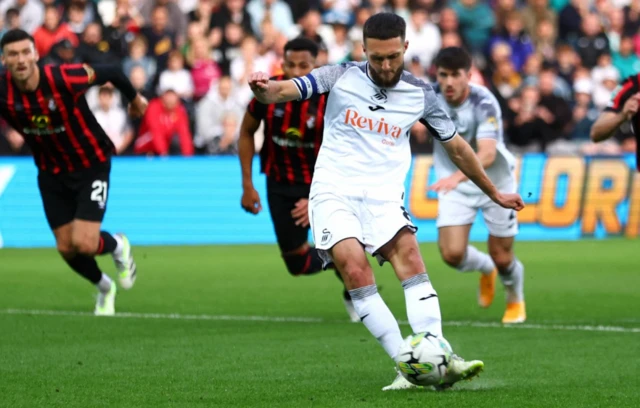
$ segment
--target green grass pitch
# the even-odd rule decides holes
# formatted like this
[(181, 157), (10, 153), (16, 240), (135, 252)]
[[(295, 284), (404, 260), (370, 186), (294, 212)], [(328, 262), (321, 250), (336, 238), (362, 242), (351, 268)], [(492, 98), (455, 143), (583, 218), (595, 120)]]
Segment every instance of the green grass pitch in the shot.
[[(422, 247), (432, 281), (439, 294), (447, 339), (463, 358), (484, 360), (485, 370), (481, 377), (441, 393), (425, 390), (382, 392), (381, 388), (394, 380), (393, 363), (361, 324), (348, 323), (341, 301), (341, 286), (331, 271), (301, 279), (288, 276), (275, 246), (155, 247), (134, 248), (140, 276), (132, 291), (119, 291), (116, 308), (122, 317), (100, 318), (92, 317), (94, 289), (68, 269), (53, 249), (0, 249), (0, 407), (384, 407), (407, 406), (442, 407), (640, 407), (640, 241), (612, 240), (551, 243), (518, 242), (516, 251), (526, 267), (527, 324), (518, 328), (503, 327), (499, 322), (503, 312), (504, 293), (500, 290), (492, 307), (486, 310), (476, 307), (477, 274), (461, 274), (444, 266), (433, 243)], [(389, 265), (375, 270), (382, 296), (399, 320), (406, 321), (403, 292)], [(113, 275), (114, 268), (109, 258), (100, 259), (101, 266)], [(409, 325), (401, 324), (403, 335), (410, 335)]]

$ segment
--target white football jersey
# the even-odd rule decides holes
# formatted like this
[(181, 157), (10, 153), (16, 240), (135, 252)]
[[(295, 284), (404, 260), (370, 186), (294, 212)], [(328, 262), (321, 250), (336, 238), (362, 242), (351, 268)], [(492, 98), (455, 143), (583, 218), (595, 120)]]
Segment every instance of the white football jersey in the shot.
[(455, 137), (456, 131), (451, 120), (439, 104), (431, 86), (405, 71), (396, 85), (389, 88), (381, 88), (368, 76), (368, 62), (349, 62), (344, 64), (326, 66), (315, 69), (307, 76), (293, 79), (301, 95), (300, 99), (307, 99), (314, 94), (330, 92), (325, 111), (323, 140), (316, 163), (311, 189), (311, 196), (321, 193), (334, 192), (347, 196), (366, 197), (382, 200), (399, 200), (403, 198), (405, 179), (411, 164), (411, 153), (409, 141), (410, 129), (416, 122), (421, 121), (430, 129), (432, 135), (443, 143)]
[[(504, 142), (501, 110), (498, 102), (494, 95), (486, 88), (480, 85), (470, 84), (470, 92), (467, 98), (461, 105), (454, 107), (448, 105), (438, 85), (434, 85), (434, 90), (442, 107), (451, 118), (458, 132), (477, 151), (477, 140), (485, 138), (495, 139), (497, 143), (497, 151), (496, 158), (493, 164), (485, 170), (490, 179), (498, 189), (512, 188), (514, 176), (515, 158), (507, 149)], [(433, 155), (436, 175), (438, 180), (449, 176), (458, 171), (458, 167), (452, 162), (443, 146), (439, 142), (435, 142)], [(458, 185), (456, 190), (465, 194), (484, 194), (477, 185), (468, 180)]]

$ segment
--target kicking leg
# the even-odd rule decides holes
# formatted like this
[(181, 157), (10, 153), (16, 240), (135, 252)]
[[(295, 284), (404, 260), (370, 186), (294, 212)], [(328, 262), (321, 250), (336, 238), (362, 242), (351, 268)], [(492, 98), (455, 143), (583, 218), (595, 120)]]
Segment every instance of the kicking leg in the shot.
[[(408, 319), (414, 333), (425, 332), (430, 332), (443, 338), (442, 329), (442, 322), (438, 297), (428, 277), (415, 235), (410, 229), (404, 228), (397, 233), (395, 237), (378, 251), (380, 255), (391, 263), (404, 288)], [(476, 360), (467, 362), (455, 355), (450, 363), (443, 381), (443, 387), (450, 387), (456, 382), (472, 378), (481, 372), (484, 366), (484, 362)], [(399, 375), (394, 382), (383, 390), (390, 390), (408, 388), (408, 382)]]
[(494, 262), (498, 269), (498, 273), (506, 291), (506, 300), (507, 304), (505, 313), (502, 320), (503, 323), (523, 323), (526, 319), (526, 312), (523, 289), (524, 281), (524, 267), (514, 254), (513, 249), (514, 237), (498, 237), (491, 235), (489, 237), (489, 252)]
[(369, 331), (378, 341), (391, 358), (395, 359), (403, 340), (397, 321), (379, 294), (374, 279), (373, 272), (360, 242), (352, 237), (339, 242), (328, 251), (336, 267), (341, 274), (351, 297), (355, 311)]

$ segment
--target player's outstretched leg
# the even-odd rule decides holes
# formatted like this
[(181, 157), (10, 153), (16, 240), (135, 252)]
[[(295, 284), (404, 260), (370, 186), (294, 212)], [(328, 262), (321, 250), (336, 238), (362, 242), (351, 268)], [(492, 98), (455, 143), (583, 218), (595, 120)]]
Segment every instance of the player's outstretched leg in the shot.
[(461, 226), (447, 226), (439, 228), (438, 240), (441, 256), (446, 263), (461, 272), (470, 272), (477, 271), (481, 272), (478, 294), (478, 304), (482, 307), (487, 308), (492, 304), (495, 294), (495, 283), (498, 271), (493, 261), (489, 255), (468, 244), (468, 238), (471, 225), (463, 225)]
[(127, 236), (122, 233), (111, 234), (105, 231), (100, 231), (100, 234), (97, 255), (111, 254), (118, 273), (118, 277), (120, 285), (123, 289), (128, 289), (132, 288), (135, 282), (137, 274), (137, 267), (132, 254), (132, 250), (130, 242)]
[(526, 310), (524, 296), (524, 267), (514, 254), (512, 249), (514, 240), (514, 237), (504, 238), (489, 236), (489, 247), (490, 253), (498, 269), (498, 274), (505, 288), (506, 294), (506, 309), (502, 321), (504, 323), (523, 323), (526, 319)]
[(360, 319), (370, 332), (378, 341), (391, 358), (396, 358), (403, 340), (397, 321), (378, 292), (373, 273), (360, 243), (355, 238), (348, 238), (337, 243), (330, 251), (334, 264), (341, 273), (351, 298), (355, 311)]
[[(442, 331), (442, 322), (438, 296), (429, 279), (414, 233), (408, 229), (403, 229), (388, 243), (380, 249), (379, 253), (392, 264), (397, 276), (401, 281), (404, 290), (409, 323), (414, 333), (425, 332), (430, 332), (444, 339)], [(484, 367), (484, 363), (478, 360), (466, 361), (455, 355), (449, 364), (441, 389), (450, 387), (458, 381), (471, 379), (480, 373)], [(404, 388), (409, 388), (397, 377), (393, 384), (384, 388), (390, 390)]]
[(95, 251), (91, 237), (82, 241), (74, 240), (74, 228), (78, 226), (82, 229), (84, 221), (75, 221), (57, 228), (53, 231), (56, 238), (56, 242), (58, 251), (66, 262), (73, 270), (96, 286), (98, 290), (98, 296), (94, 313), (98, 315), (110, 316), (115, 314), (115, 305), (116, 285), (109, 277), (100, 270), (94, 257)]

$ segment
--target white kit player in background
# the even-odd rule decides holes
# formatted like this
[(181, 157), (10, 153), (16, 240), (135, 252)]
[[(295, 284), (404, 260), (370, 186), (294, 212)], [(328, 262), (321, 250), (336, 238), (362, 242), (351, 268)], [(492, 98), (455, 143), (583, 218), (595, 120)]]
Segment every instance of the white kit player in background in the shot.
[[(327, 103), (323, 141), (317, 160), (309, 200), (309, 218), (316, 247), (324, 254), (325, 262), (332, 261), (341, 274), (352, 298), (354, 307), (364, 324), (392, 359), (396, 358), (403, 340), (397, 321), (379, 294), (365, 250), (382, 261), (390, 262), (404, 289), (408, 319), (413, 333), (428, 332), (443, 337), (439, 301), (426, 272), (415, 235), (416, 229), (403, 205), (404, 183), (411, 161), (409, 130), (418, 121), (425, 123), (433, 135), (440, 140), (454, 162), (491, 198), (504, 207), (519, 210), (525, 207), (519, 195), (501, 193), (489, 180), (469, 143), (457, 135), (453, 123), (438, 103), (431, 86), (417, 79), (403, 69), (403, 60), (408, 44), (405, 40), (405, 21), (393, 13), (379, 13), (369, 18), (364, 25), (364, 50), (368, 62), (356, 63), (352, 62), (314, 69), (309, 75), (286, 81), (270, 81), (266, 73), (253, 73), (248, 81), (258, 101), (266, 104), (291, 100), (307, 99), (315, 94), (330, 92)], [(472, 378), (482, 370), (484, 365), (481, 361), (467, 361), (455, 356), (449, 365), (441, 388), (448, 388), (458, 381)], [(416, 387), (399, 374), (393, 383), (382, 390)]]
[[(496, 275), (500, 276), (506, 291), (506, 308), (502, 323), (523, 323), (526, 319), (526, 314), (523, 290), (524, 268), (513, 252), (514, 239), (518, 232), (516, 211), (498, 205), (487, 196), (460, 171), (449, 157), (448, 150), (436, 136), (433, 155), (437, 181), (430, 189), (438, 192), (439, 203), (437, 220), (439, 248), (443, 259), (446, 263), (462, 272), (481, 271), (478, 301), (481, 307), (489, 307), (494, 299)], [(495, 97), (487, 88), (469, 83), (471, 59), (466, 51), (457, 47), (441, 49), (435, 60), (437, 84), (434, 89), (442, 106), (453, 120), (459, 134), (477, 150), (477, 155), (488, 176), (502, 193), (515, 193), (517, 189), (514, 172), (515, 158), (506, 148), (503, 138), (501, 109)], [(489, 255), (468, 244), (470, 231), (478, 210), (482, 210), (485, 223), (489, 231), (488, 245)]]

